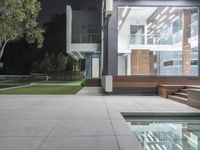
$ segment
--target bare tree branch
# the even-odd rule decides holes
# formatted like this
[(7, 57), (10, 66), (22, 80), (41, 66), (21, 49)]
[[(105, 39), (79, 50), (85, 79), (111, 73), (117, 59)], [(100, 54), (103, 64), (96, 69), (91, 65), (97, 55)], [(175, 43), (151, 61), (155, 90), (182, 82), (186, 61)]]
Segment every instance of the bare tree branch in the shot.
[(7, 44), (10, 40), (11, 39), (7, 39), (5, 36), (5, 39), (3, 40), (5, 40), (3, 44), (2, 45), (4, 46), (0, 47), (1, 48), (0, 53), (0, 61), (4, 53), (5, 48)]

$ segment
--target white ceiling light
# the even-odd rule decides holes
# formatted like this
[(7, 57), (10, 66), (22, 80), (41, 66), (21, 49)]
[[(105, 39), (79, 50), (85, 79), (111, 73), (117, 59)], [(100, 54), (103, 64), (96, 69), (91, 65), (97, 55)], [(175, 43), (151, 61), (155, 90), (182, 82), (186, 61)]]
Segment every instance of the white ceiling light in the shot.
[(170, 20), (176, 15), (172, 15), (169, 17), (169, 21)]
[(160, 15), (157, 15), (155, 19), (158, 20), (160, 17)]
[(150, 35), (155, 31), (152, 31), (148, 34)]
[(157, 30), (156, 34), (157, 33), (158, 33), (162, 30)]
[(174, 7), (168, 12), (172, 13), (176, 8), (177, 7)]
[(170, 7), (166, 7), (161, 13), (162, 14), (164, 14), (169, 8)]
[(126, 15), (128, 8), (129, 7), (125, 7), (124, 11), (123, 12), (122, 17), (123, 19)]
[(156, 29), (160, 29), (164, 24), (165, 23), (161, 23)]
[(164, 25), (163, 28), (166, 28), (167, 26), (168, 25)]
[(178, 18), (179, 20), (179, 16), (175, 17), (172, 21), (171, 19), (171, 22), (175, 22)]
[(167, 16), (167, 15), (163, 16), (159, 21), (160, 22), (164, 20)]
[(118, 24), (118, 26), (120, 26), (122, 22), (122, 20), (120, 20)]
[(150, 22), (147, 26), (148, 29), (152, 24), (152, 22)]
[(157, 27), (156, 26), (155, 23), (152, 27), (153, 28)]
[(152, 34), (149, 38), (151, 38), (149, 39), (153, 38), (153, 36)]

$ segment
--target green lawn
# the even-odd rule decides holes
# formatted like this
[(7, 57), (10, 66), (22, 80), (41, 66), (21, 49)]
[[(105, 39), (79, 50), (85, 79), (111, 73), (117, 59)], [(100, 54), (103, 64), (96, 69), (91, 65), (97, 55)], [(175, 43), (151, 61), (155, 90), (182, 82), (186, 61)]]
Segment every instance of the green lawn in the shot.
[(13, 87), (20, 86), (20, 84), (0, 84), (0, 89)]
[(28, 87), (13, 89), (0, 91), (0, 94), (3, 95), (13, 95), (11, 94), (16, 95), (73, 95), (77, 93), (82, 87), (83, 86), (61, 86), (57, 85), (53, 86), (45, 85), (35, 85), (33, 86)]

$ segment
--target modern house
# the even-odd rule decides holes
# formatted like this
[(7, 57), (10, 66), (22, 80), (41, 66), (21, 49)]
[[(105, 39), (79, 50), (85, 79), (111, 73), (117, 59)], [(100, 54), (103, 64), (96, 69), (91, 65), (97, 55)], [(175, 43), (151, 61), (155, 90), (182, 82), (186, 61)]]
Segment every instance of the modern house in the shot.
[(85, 64), (86, 68), (85, 73), (85, 77), (86, 79), (90, 79), (95, 78), (95, 79), (100, 78), (100, 68), (101, 48), (101, 11), (86, 10), (72, 11), (72, 10), (71, 6), (67, 6), (67, 53), (77, 60), (81, 59), (85, 59)]
[[(80, 30), (80, 23), (76, 23), (77, 20), (81, 21), (83, 13), (77, 18), (78, 12), (71, 10), (70, 6), (67, 6), (67, 52), (76, 59), (86, 59), (86, 79), (99, 78), (102, 80), (102, 84), (106, 92), (119, 93), (154, 93), (159, 91), (159, 87), (167, 84), (180, 86), (193, 85), (200, 85), (200, 56), (199, 52), (200, 42), (199, 43), (200, 37), (199, 31), (200, 27), (200, 14), (199, 16), (200, 1), (196, 0), (102, 0), (102, 10), (101, 15), (89, 16), (96, 24), (97, 30), (91, 30), (95, 32), (90, 32), (89, 27), (86, 33)], [(100, 38), (96, 38), (96, 33), (102, 37)], [(96, 21), (97, 16), (101, 22)], [(80, 36), (85, 33), (87, 37)], [(94, 29), (93, 24), (90, 28)], [(95, 13), (90, 14), (95, 15)]]

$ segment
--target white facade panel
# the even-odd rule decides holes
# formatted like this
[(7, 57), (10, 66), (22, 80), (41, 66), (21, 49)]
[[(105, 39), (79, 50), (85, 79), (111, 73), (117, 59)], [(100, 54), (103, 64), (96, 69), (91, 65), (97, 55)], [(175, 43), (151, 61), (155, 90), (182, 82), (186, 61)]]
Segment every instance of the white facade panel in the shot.
[(111, 15), (113, 11), (113, 0), (105, 0), (106, 2), (106, 16)]
[(111, 76), (102, 76), (102, 80), (101, 78), (103, 89), (104, 87), (105, 92), (113, 92), (113, 77)]
[(66, 40), (66, 46), (67, 52), (71, 51), (72, 36), (72, 11), (71, 6), (66, 6), (66, 38), (67, 42)]
[(99, 78), (100, 76), (100, 71), (99, 73), (100, 65), (100, 59), (98, 58), (92, 58), (92, 78)]

